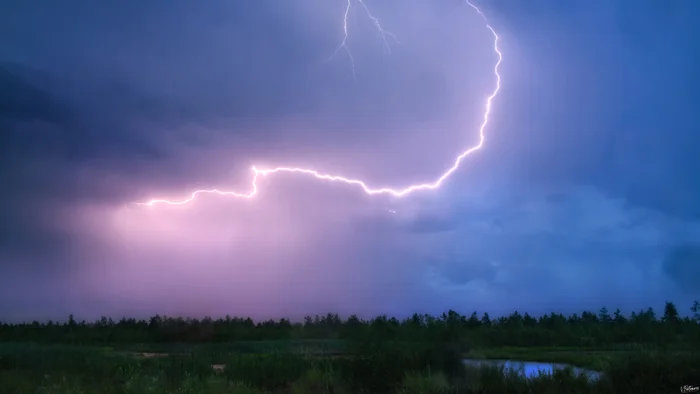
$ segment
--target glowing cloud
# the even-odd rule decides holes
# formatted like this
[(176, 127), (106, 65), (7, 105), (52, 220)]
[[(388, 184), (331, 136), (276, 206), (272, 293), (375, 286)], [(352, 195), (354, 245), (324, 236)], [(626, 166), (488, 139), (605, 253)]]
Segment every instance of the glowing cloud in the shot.
[[(486, 105), (479, 131), (479, 143), (467, 149), (457, 156), (452, 166), (432, 182), (411, 185), (401, 188), (391, 188), (387, 187), (373, 188), (369, 186), (362, 180), (349, 178), (341, 175), (331, 175), (310, 169), (291, 167), (280, 167), (269, 169), (260, 169), (255, 166), (252, 167), (253, 177), (250, 191), (245, 193), (215, 189), (205, 189), (193, 191), (187, 198), (180, 200), (154, 199), (146, 202), (134, 203), (138, 205), (153, 206), (157, 204), (180, 205), (190, 203), (200, 194), (213, 194), (250, 199), (256, 196), (259, 192), (257, 181), (261, 176), (267, 176), (280, 173), (296, 173), (311, 176), (320, 180), (343, 183), (359, 187), (368, 195), (385, 194), (402, 197), (419, 190), (437, 189), (458, 169), (462, 161), (469, 155), (483, 147), (485, 140), (485, 129), (488, 124), (493, 100), (499, 92), (501, 85), (501, 78), (499, 72), (499, 67), (502, 61), (502, 54), (498, 48), (499, 37), (488, 21), (486, 17), (478, 7), (467, 0), (468, 5), (472, 7), (486, 22), (486, 28), (492, 33), (494, 40), (493, 47), (498, 59), (494, 67), (494, 72), (496, 79), (496, 87), (486, 100)], [(335, 56), (339, 51), (344, 49), (348, 55), (354, 72), (354, 59), (347, 45), (348, 31), (348, 16), (352, 6), (352, 2), (356, 1), (360, 4), (383, 38), (386, 50), (390, 50), (387, 36), (394, 38), (393, 34), (383, 29), (378, 19), (372, 15), (369, 9), (363, 0), (347, 0), (343, 21), (344, 38), (329, 60)]]

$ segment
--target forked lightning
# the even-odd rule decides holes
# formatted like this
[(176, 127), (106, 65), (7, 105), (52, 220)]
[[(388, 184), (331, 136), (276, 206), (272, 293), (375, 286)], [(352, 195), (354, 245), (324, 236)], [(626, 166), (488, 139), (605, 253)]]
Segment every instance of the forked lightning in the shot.
[[(343, 183), (359, 187), (366, 193), (372, 195), (385, 194), (402, 197), (419, 190), (437, 189), (458, 169), (461, 163), (467, 156), (483, 147), (485, 140), (485, 129), (488, 124), (493, 100), (499, 92), (501, 85), (501, 78), (498, 70), (502, 60), (502, 54), (499, 49), (499, 37), (479, 8), (467, 0), (467, 4), (477, 12), (483, 19), (486, 27), (493, 35), (493, 48), (497, 58), (494, 68), (494, 72), (496, 79), (496, 85), (492, 93), (487, 97), (483, 120), (479, 129), (479, 142), (474, 146), (470, 147), (457, 156), (452, 166), (432, 182), (411, 185), (401, 188), (394, 188), (384, 187), (374, 188), (369, 186), (362, 180), (349, 178), (341, 175), (330, 175), (310, 169), (290, 167), (280, 167), (269, 169), (262, 169), (252, 166), (253, 175), (250, 192), (244, 193), (215, 189), (195, 190), (187, 198), (180, 200), (154, 199), (146, 202), (134, 203), (140, 205), (153, 206), (158, 204), (179, 205), (190, 203), (200, 194), (213, 194), (250, 199), (256, 196), (259, 191), (257, 182), (260, 177), (283, 173), (296, 173), (311, 176), (320, 180)], [(353, 1), (361, 6), (378, 31), (384, 41), (385, 47), (389, 51), (389, 43), (386, 36), (396, 39), (392, 34), (383, 29), (379, 21), (370, 11), (364, 0), (347, 0), (343, 21), (343, 40), (331, 57), (335, 56), (340, 50), (345, 50), (349, 57), (354, 72), (354, 59), (347, 45), (348, 33), (348, 16), (353, 5)]]

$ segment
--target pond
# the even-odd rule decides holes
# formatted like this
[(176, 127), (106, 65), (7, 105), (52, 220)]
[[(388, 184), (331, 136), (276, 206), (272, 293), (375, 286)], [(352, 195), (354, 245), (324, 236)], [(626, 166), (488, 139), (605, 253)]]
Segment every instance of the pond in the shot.
[(466, 359), (464, 361), (465, 365), (478, 367), (481, 366), (491, 366), (502, 367), (505, 369), (520, 371), (527, 377), (537, 377), (540, 372), (550, 374), (552, 374), (554, 370), (563, 369), (570, 366), (575, 374), (585, 374), (592, 380), (596, 380), (600, 377), (601, 373), (599, 372), (571, 366), (564, 364), (541, 362), (510, 360), (494, 360), (472, 359)]

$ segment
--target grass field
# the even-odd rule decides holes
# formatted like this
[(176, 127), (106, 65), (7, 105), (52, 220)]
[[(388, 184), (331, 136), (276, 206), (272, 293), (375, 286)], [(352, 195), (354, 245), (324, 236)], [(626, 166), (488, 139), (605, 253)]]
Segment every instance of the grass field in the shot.
[[(390, 346), (376, 344), (358, 347), (339, 341), (262, 341), (224, 344), (184, 345), (180, 344), (155, 345), (145, 344), (122, 347), (97, 347), (62, 345), (40, 345), (25, 343), (0, 343), (0, 392), (7, 393), (316, 393), (607, 393), (655, 393), (670, 392), (685, 384), (698, 384), (690, 379), (700, 377), (700, 358), (689, 353), (668, 352), (656, 353), (637, 350), (607, 348), (490, 348), (461, 353), (447, 347), (403, 343)], [(602, 371), (604, 377), (594, 382), (567, 370), (528, 379), (515, 373), (494, 367), (468, 368), (461, 364), (462, 357), (470, 357), (563, 362)]]

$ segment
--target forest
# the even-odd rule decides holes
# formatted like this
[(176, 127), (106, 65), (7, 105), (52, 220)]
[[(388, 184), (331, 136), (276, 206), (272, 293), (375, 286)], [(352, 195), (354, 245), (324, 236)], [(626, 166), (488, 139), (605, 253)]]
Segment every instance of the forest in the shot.
[(451, 310), (437, 317), (419, 313), (401, 320), (383, 315), (365, 320), (353, 315), (345, 319), (330, 313), (323, 316), (307, 316), (300, 323), (284, 319), (255, 322), (249, 318), (226, 317), (215, 319), (208, 317), (201, 319), (159, 316), (144, 320), (125, 318), (116, 321), (105, 317), (93, 322), (76, 321), (71, 314), (65, 322), (36, 322), (18, 324), (0, 323), (0, 341), (28, 341), (42, 343), (96, 344), (185, 342), (190, 343), (309, 339), (328, 339), (398, 341), (462, 342), (468, 346), (602, 346), (625, 343), (645, 343), (663, 346), (675, 343), (697, 344), (700, 340), (700, 302), (695, 301), (690, 309), (691, 314), (682, 318), (675, 304), (667, 302), (660, 317), (651, 307), (625, 316), (618, 309), (611, 313), (604, 307), (597, 312), (586, 311), (568, 316), (555, 313), (536, 317), (516, 311), (509, 315), (493, 318), (488, 313), (463, 315)]

